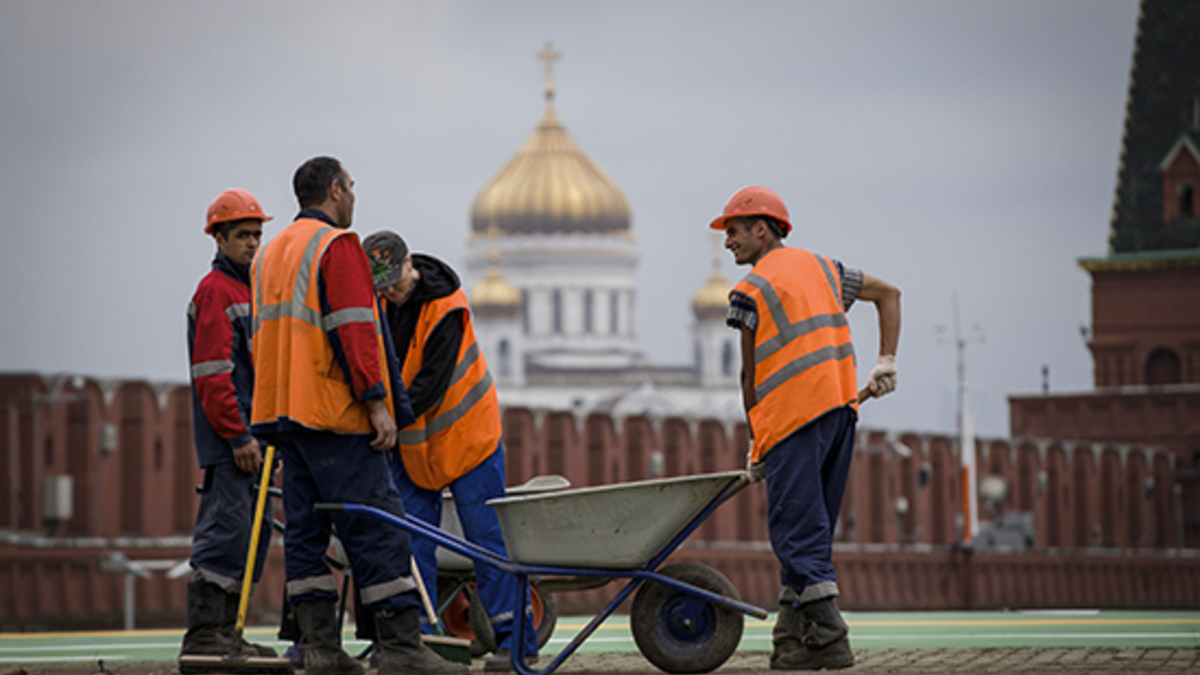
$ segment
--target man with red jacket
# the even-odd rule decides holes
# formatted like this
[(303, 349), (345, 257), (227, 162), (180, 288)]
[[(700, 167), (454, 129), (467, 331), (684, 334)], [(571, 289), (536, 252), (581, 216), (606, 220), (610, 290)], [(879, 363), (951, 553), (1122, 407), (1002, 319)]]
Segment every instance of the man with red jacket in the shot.
[[(245, 190), (231, 189), (220, 193), (209, 206), (205, 233), (213, 237), (218, 248), (209, 273), (200, 281), (188, 309), (188, 343), (191, 368), (194, 442), (200, 466), (205, 474), (194, 531), (190, 563), (194, 571), (188, 587), (188, 626), (180, 654), (225, 655), (234, 648), (236, 614), (252, 526), (258, 472), (263, 464), (262, 447), (248, 429), (254, 376), (249, 350), (249, 266), (260, 244), (263, 223), (270, 220), (255, 197)], [(259, 580), (270, 540), (271, 504), (268, 499), (253, 579)], [(276, 655), (270, 648), (254, 645), (252, 650), (263, 657)]]

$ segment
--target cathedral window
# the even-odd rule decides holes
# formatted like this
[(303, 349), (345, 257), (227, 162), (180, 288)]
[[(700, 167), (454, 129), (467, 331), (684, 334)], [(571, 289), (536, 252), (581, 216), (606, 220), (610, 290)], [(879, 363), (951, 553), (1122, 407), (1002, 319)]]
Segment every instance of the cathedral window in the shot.
[(1189, 184), (1184, 184), (1179, 187), (1179, 212), (1181, 216), (1186, 216), (1190, 217), (1195, 215), (1194, 194), (1194, 188)]
[(610, 334), (617, 334), (619, 323), (619, 294), (617, 290), (610, 291), (609, 314), (609, 329)]
[(560, 335), (563, 331), (563, 320), (562, 295), (560, 290), (556, 289), (552, 292), (551, 300), (552, 308), (552, 332)]
[(523, 289), (521, 292), (521, 313), (522, 329), (523, 333), (528, 334), (530, 330), (530, 303), (529, 292)]
[(498, 344), (497, 350), (498, 354), (498, 371), (501, 376), (508, 376), (510, 373), (510, 348), (507, 339), (501, 339)]
[(583, 301), (583, 329), (585, 333), (589, 334), (593, 332), (593, 293), (591, 289), (584, 290)]
[(722, 349), (722, 362), (721, 369), (722, 375), (728, 377), (733, 376), (734, 372), (734, 364), (735, 360), (733, 347), (731, 341), (724, 341)]

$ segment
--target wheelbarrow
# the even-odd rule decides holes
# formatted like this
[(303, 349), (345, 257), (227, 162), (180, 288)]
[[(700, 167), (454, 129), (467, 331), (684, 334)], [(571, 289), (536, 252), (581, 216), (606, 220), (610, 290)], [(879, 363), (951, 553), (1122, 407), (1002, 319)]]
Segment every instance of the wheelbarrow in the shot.
[[(447, 634), (471, 641), (472, 656), (479, 657), (498, 648), (489, 618), (475, 586), (475, 568), (471, 559), (438, 546), (436, 555), (438, 600), (436, 611)], [(553, 634), (558, 614), (555, 594), (543, 587), (544, 580), (539, 577), (530, 577), (530, 602), (533, 626), (537, 635), (539, 648), (544, 647)], [(541, 475), (506, 490), (508, 496), (525, 495), (563, 490), (570, 487), (570, 481), (560, 475)], [(440, 528), (448, 534), (462, 538), (463, 532), (453, 496), (448, 491), (443, 493)], [(575, 590), (570, 587), (557, 590)]]
[[(496, 509), (510, 557), (503, 557), (421, 521), (360, 504), (317, 504), (316, 511), (364, 512), (393, 523), (414, 535), (427, 537), (450, 551), (518, 576), (516, 606), (527, 606), (531, 576), (565, 583), (554, 590), (600, 586), (615, 578), (628, 580), (611, 601), (542, 670), (531, 668), (516, 649), (512, 653), (512, 667), (522, 675), (545, 675), (559, 668), (635, 590), (630, 626), (639, 651), (658, 668), (671, 673), (702, 673), (720, 667), (737, 648), (744, 628), (743, 613), (765, 620), (767, 610), (742, 602), (734, 586), (714, 568), (690, 561), (657, 568), (715, 509), (750, 482), (743, 470), (504, 497), (487, 502)], [(524, 644), (525, 621), (514, 622), (514, 644)]]

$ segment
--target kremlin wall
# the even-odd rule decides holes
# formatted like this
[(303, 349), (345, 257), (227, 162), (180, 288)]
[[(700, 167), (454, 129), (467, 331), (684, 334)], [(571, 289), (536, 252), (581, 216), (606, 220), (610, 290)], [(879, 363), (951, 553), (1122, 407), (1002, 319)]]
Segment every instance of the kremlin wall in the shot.
[[(1136, 445), (1021, 439), (977, 439), (974, 449), (981, 478), (1002, 477), (1009, 493), (995, 503), (980, 501), (981, 518), (995, 523), (1030, 520), (1033, 526), (991, 547), (985, 529), (969, 552), (959, 547), (958, 441), (939, 435), (861, 430), (835, 547), (842, 606), (848, 610), (1095, 607), (1192, 608), (1200, 605), (1200, 551), (1180, 548), (1178, 503), (1173, 488), (1174, 455), (1163, 449)], [(0, 376), (0, 631), (119, 627), (124, 616), (125, 574), (109, 570), (114, 555), (154, 563), (132, 585), (138, 627), (184, 625), (187, 574), (170, 579), (170, 567), (187, 560), (200, 480), (191, 441), (189, 388), (184, 385), (9, 373)], [(509, 485), (543, 474), (565, 475), (575, 487), (742, 468), (747, 428), (710, 419), (570, 413), (508, 406), (503, 413)], [(778, 567), (767, 543), (765, 493), (762, 485), (752, 485), (716, 511), (672, 558), (702, 560), (724, 572), (747, 600), (772, 609), (778, 590)], [(276, 535), (264, 577), (252, 601), (251, 622), (269, 622), (278, 617), (284, 584), (281, 537)], [(557, 594), (562, 614), (594, 611), (619, 588), (614, 584), (597, 590)]]

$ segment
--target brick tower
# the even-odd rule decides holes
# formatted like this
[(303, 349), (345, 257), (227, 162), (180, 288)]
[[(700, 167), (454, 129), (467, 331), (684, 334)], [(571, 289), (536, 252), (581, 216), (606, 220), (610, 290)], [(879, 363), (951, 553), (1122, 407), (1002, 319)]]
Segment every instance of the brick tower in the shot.
[(1141, 8), (1127, 103), (1122, 153), (1107, 256), (1077, 261), (1092, 277), (1092, 322), (1088, 344), (1094, 363), (1094, 391), (1082, 394), (1010, 397), (1011, 431), (1014, 436), (1082, 439), (1102, 442), (1158, 444), (1169, 448), (1174, 455), (1173, 484), (1152, 486), (1175, 520), (1171, 535), (1153, 545), (1200, 547), (1200, 222), (1197, 218), (1197, 193), (1200, 189), (1200, 4), (1189, 0), (1144, 0)]

